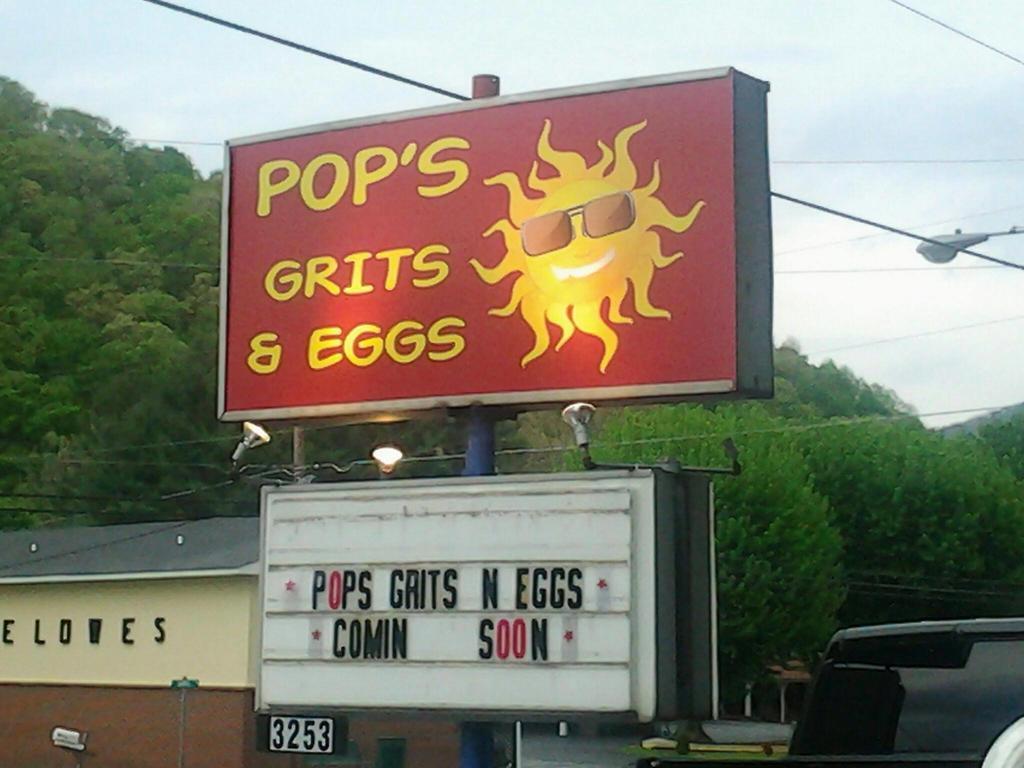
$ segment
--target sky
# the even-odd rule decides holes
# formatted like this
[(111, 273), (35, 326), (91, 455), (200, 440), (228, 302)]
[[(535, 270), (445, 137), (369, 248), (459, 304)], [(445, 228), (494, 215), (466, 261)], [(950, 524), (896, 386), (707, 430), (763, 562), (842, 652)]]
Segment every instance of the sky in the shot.
[[(729, 65), (772, 84), (768, 100), (772, 190), (923, 234), (1003, 231), (1024, 222), (1024, 67), (886, 0), (697, 0), (610, 2), (425, 2), (294, 0), (180, 0), (191, 8), (464, 94), (476, 72), (499, 74), (504, 94)], [(205, 174), (221, 167), (225, 139), (305, 125), (444, 104), (451, 100), (135, 0), (0, 0), (0, 74), (21, 82), (42, 101), (103, 116), (138, 140), (201, 142), (179, 145)], [(796, 341), (815, 364), (831, 358), (861, 377), (891, 388), (935, 426), (964, 420), (978, 413), (948, 413), (1024, 402), (1024, 271), (992, 267), (962, 254), (947, 268), (929, 265), (904, 238), (777, 200), (773, 204), (775, 339)], [(1024, 5), (1014, 0), (907, 0), (909, 5), (1023, 60)], [(991, 239), (975, 250), (1024, 264), (1024, 235)]]

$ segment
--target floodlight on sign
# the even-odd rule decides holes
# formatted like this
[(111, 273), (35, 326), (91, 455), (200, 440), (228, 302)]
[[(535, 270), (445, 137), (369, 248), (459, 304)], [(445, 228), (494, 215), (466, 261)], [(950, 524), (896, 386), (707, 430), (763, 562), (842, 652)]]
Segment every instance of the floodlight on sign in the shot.
[(396, 446), (388, 444), (375, 447), (371, 454), (379, 469), (384, 474), (390, 474), (404, 457), (404, 452)]
[(243, 435), (232, 455), (232, 461), (235, 465), (247, 450), (269, 443), (271, 439), (270, 434), (261, 426), (253, 422), (246, 421), (243, 425)]

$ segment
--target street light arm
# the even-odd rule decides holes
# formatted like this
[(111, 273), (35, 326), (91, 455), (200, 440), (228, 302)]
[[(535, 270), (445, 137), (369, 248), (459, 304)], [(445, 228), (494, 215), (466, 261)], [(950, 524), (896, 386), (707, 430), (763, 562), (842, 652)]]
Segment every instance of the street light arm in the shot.
[(969, 248), (984, 242), (993, 237), (1024, 233), (1024, 228), (1013, 226), (1010, 230), (1003, 232), (981, 233), (963, 233), (958, 229), (954, 234), (946, 235), (938, 235), (929, 240), (925, 240), (918, 245), (916, 249), (929, 263), (944, 264), (951, 262), (958, 252), (972, 253)]
[(1024, 226), (1012, 226), (1008, 231), (1004, 232), (991, 233), (988, 237), (1005, 236), (1019, 234), (1024, 234)]
[[(772, 191), (770, 196), (783, 200), (879, 229), (927, 243), (942, 246), (947, 244), (911, 232), (862, 217), (840, 211), (835, 209), (781, 193)], [(970, 250), (963, 249), (961, 252), (980, 258), (989, 262), (1024, 271), (1024, 264), (1020, 264), (990, 256)]]

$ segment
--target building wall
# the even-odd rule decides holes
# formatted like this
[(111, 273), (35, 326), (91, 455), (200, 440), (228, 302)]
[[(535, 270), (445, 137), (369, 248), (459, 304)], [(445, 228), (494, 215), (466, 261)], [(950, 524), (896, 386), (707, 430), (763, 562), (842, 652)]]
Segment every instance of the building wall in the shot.
[[(51, 683), (97, 685), (168, 686), (172, 680), (184, 677), (199, 679), (201, 686), (246, 688), (254, 685), (251, 652), (254, 619), (252, 595), (257, 589), (255, 577), (140, 579), (130, 581), (0, 584), (0, 683)], [(90, 635), (90, 621), (94, 632), (99, 620), (99, 635)]]
[[(79, 756), (51, 745), (50, 734), (56, 725), (87, 733), (87, 750), (81, 758), (82, 766), (100, 768), (299, 768), (305, 764), (300, 756), (263, 754), (257, 751), (252, 690), (173, 689), (40, 685), (0, 685), (0, 763), (6, 768), (70, 768)], [(444, 720), (418, 720), (395, 717), (356, 716), (350, 720), (349, 735), (356, 748), (342, 762), (348, 765), (374, 766), (381, 739), (404, 739), (406, 743), (406, 765), (412, 768), (451, 768), (458, 764), (458, 726)]]
[[(78, 756), (53, 746), (49, 735), (56, 725), (87, 732), (87, 750), (82, 757), (83, 768), (175, 768), (243, 768), (254, 734), (251, 691), (31, 685), (0, 685), (0, 748), (3, 765), (12, 768), (70, 768)], [(290, 768), (289, 757), (273, 757), (259, 764), (268, 768)], [(179, 763), (179, 747), (183, 757)]]
[[(0, 584), (0, 765), (4, 768), (71, 768), (80, 756), (83, 768), (298, 768), (307, 764), (301, 756), (257, 753), (253, 690), (259, 610), (257, 577), (228, 576), (211, 578), (134, 579), (125, 581)], [(458, 725), (442, 720), (423, 720), (386, 716), (355, 716), (350, 719), (349, 736), (356, 746), (346, 765), (374, 766), (381, 739), (406, 739), (406, 765), (418, 768), (450, 768), (458, 763)], [(49, 736), (58, 725), (87, 733), (87, 750), (82, 756), (54, 747)], [(199, 689), (171, 689), (170, 681), (184, 677), (199, 680)], [(99, 638), (90, 637), (89, 620), (102, 620)]]

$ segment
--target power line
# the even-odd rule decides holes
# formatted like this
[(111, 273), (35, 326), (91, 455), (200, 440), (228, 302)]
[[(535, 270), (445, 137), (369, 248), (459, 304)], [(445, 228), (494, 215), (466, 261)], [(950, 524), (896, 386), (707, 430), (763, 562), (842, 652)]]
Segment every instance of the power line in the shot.
[(1002, 56), (1020, 65), (1024, 65), (1024, 60), (991, 45), (956, 28), (936, 18), (922, 12), (898, 0), (890, 0), (892, 3), (950, 31)]
[[(101, 454), (190, 445), (200, 445), (239, 440), (238, 434), (183, 440), (165, 441), (143, 444), (89, 449), (80, 454), (88, 457)], [(0, 461), (18, 461), (26, 459), (35, 459), (58, 458), (63, 462), (72, 463), (116, 463), (150, 465), (191, 466), (224, 469), (208, 463), (182, 463), (138, 461), (108, 461), (84, 459), (78, 459), (70, 457), (58, 457), (54, 454), (37, 452), (20, 456), (0, 457)], [(281, 435), (290, 434), (290, 429), (271, 430), (270, 435)]]
[[(15, 464), (22, 463), (36, 463), (50, 459), (56, 459), (61, 463), (79, 465), (146, 466), (169, 467), (183, 467), (209, 469), (222, 472), (226, 471), (223, 467), (209, 463), (195, 462), (145, 461), (124, 459), (112, 460), (61, 457), (56, 454), (35, 453), (18, 456), (0, 456), (0, 465), (7, 463)], [(122, 449), (97, 449), (97, 451), (114, 450)]]
[[(965, 164), (1005, 164), (1024, 163), (1024, 157), (1005, 157), (1003, 158), (923, 158), (849, 159), (777, 159), (769, 161), (774, 165), (815, 166), (858, 165), (922, 165)], [(133, 143), (215, 147), (223, 149), (225, 142), (210, 141), (128, 137), (124, 140)]]
[[(998, 411), (1015, 406), (1015, 403), (992, 406), (983, 406), (918, 413), (893, 414), (825, 419), (821, 421), (745, 430), (728, 430), (719, 432), (646, 438), (608, 443), (596, 441), (593, 446), (598, 449), (605, 449), (675, 442), (683, 442), (765, 434), (779, 434), (810, 431), (870, 423), (882, 423)], [(496, 456), (517, 456), (572, 452), (578, 450), (574, 444), (536, 447), (501, 449), (495, 451)], [(428, 454), (406, 457), (403, 462), (426, 462), (459, 460), (465, 458), (465, 453), (449, 454)], [(116, 465), (124, 464), (173, 465), (162, 462), (137, 462), (125, 460), (97, 461), (80, 460), (72, 463), (90, 463)], [(192, 466), (223, 470), (223, 468), (209, 464), (175, 464), (172, 466)], [(309, 426), (306, 430), (334, 428), (338, 425)], [(26, 456), (9, 459), (0, 459), (0, 463), (5, 460), (19, 461), (32, 458)], [(49, 457), (43, 454), (35, 454), (37, 459)], [(361, 460), (357, 460), (351, 464), (368, 463)], [(276, 466), (290, 467), (289, 463)]]
[(437, 94), (461, 101), (469, 100), (469, 97), (351, 59), (337, 55), (213, 16), (163, 0), (142, 0), (145, 2), (187, 15), (236, 31), (251, 35), (340, 64)]
[[(922, 413), (890, 414), (837, 418), (801, 424), (786, 424), (777, 426), (746, 430), (729, 430), (707, 433), (645, 438), (609, 443), (594, 441), (593, 448), (612, 448), (664, 443), (719, 439), (728, 437), (810, 431), (869, 423), (880, 423), (976, 413), (997, 411), (1012, 407), (1017, 404), (945, 410)], [(496, 455), (521, 455), (564, 452), (578, 450), (575, 445), (497, 450)]]
[[(758, 429), (648, 438), (610, 443), (596, 442), (594, 447), (605, 448), (624, 447), (654, 443), (722, 438), (739, 435), (768, 434), (796, 432), (866, 423), (896, 421), (996, 411), (1011, 407), (1017, 404), (992, 405), (918, 413), (894, 414), (829, 419), (801, 424), (790, 424)], [(71, 463), (88, 463), (118, 465), (123, 464), (132, 464), (198, 467), (226, 471), (223, 467), (211, 464), (193, 463), (141, 462), (129, 460), (60, 459)], [(510, 456), (572, 451), (577, 450), (573, 444), (552, 446), (503, 449), (495, 451), (496, 455)], [(429, 454), (405, 457), (402, 462), (452, 461), (465, 458), (465, 453), (449, 454)], [(95, 450), (105, 452), (137, 449), (141, 447), (160, 447), (166, 445), (191, 444), (212, 442), (223, 438), (208, 439), (149, 444), (145, 446), (129, 446)], [(0, 463), (7, 461), (14, 462), (52, 458), (52, 454), (40, 454), (36, 453), (18, 457), (0, 457)], [(337, 425), (314, 425), (305, 428), (311, 430), (336, 428)], [(287, 433), (291, 430), (279, 430), (271, 434)]]
[[(894, 233), (886, 232), (880, 232), (856, 237), (830, 241), (778, 251), (773, 254), (778, 256), (819, 249), (836, 245), (890, 236)], [(1016, 205), (1008, 207), (966, 214), (954, 219), (948, 219), (911, 225), (912, 228), (934, 226), (953, 223), (959, 223), (972, 218), (1013, 211), (1021, 210), (1024, 206)]]
[(808, 352), (807, 355), (816, 355), (861, 348), (936, 335), (982, 327), (1009, 322), (1024, 320), (1024, 315), (995, 319), (928, 331), (881, 339), (826, 349)]
[(785, 165), (828, 166), (835, 165), (915, 165), (952, 164), (989, 164), (1020, 163), (1024, 162), (1024, 158), (1016, 157), (1006, 158), (944, 158), (906, 159), (893, 158), (887, 159), (811, 159), (771, 160), (772, 164)]
[(943, 267), (938, 265), (930, 267), (914, 267), (892, 268), (885, 267), (877, 268), (852, 268), (818, 269), (774, 270), (774, 274), (778, 275), (785, 274), (840, 274), (873, 273), (916, 272), (928, 272), (932, 273), (956, 271), (970, 271), (1004, 269), (997, 265), (990, 265), (967, 267)]
[(954, 583), (963, 585), (970, 584), (974, 585), (979, 584), (986, 587), (1024, 587), (1024, 582), (1007, 579), (963, 576), (959, 575), (951, 576), (926, 576), (889, 571), (885, 571), (858, 569), (850, 569), (845, 572), (852, 577), (865, 577), (889, 582), (904, 583), (910, 581), (917, 583), (936, 584), (947, 586)]
[[(798, 198), (772, 191), (771, 196), (826, 213), (880, 229), (930, 244), (948, 248), (949, 244), (917, 234), (861, 217), (839, 211), (835, 209)], [(1024, 264), (1019, 264), (994, 257), (967, 249), (959, 249), (960, 252), (1000, 265), (1024, 271)]]
[(130, 137), (125, 140), (132, 143), (146, 143), (172, 145), (197, 146), (207, 146), (223, 148), (224, 142), (189, 140), (177, 140), (146, 138)]
[(219, 264), (208, 264), (177, 262), (159, 262), (139, 260), (117, 259), (95, 259), (82, 257), (34, 256), (27, 256), (4, 254), (0, 254), (0, 259), (7, 260), (16, 260), (32, 262), (69, 262), (88, 263), (98, 265), (136, 266), (207, 269), (213, 271), (219, 270)]
[[(180, 268), (217, 271), (220, 266), (197, 263), (167, 262), (154, 262), (116, 259), (100, 260), (77, 257), (28, 257), (0, 254), (0, 260), (19, 260), (31, 262), (71, 262), (88, 263), (101, 266), (149, 266), (161, 268)], [(932, 272), (943, 270), (964, 271), (980, 269), (992, 269), (998, 267), (947, 267), (936, 266), (932, 267), (902, 268), (879, 268), (800, 270), (775, 270), (775, 274), (801, 274), (869, 272), (927, 271)], [(788, 250), (775, 255), (793, 252)]]
[[(58, 516), (62, 517), (75, 516), (108, 516), (114, 511), (108, 506), (96, 504), (88, 508), (72, 509), (60, 509), (20, 506), (0, 506), (0, 516), (9, 513), (26, 513), (43, 516)], [(252, 501), (241, 502), (243, 501), (219, 500), (221, 501), (210, 501), (204, 504), (204, 509), (224, 507), (248, 507), (254, 510), (258, 507), (258, 502)], [(173, 515), (177, 510), (168, 507), (164, 513)], [(190, 517), (189, 519), (198, 519)], [(258, 513), (254, 512), (253, 516)]]
[(867, 587), (856, 584), (847, 584), (847, 591), (851, 594), (874, 597), (886, 598), (890, 601), (895, 598), (902, 598), (909, 600), (927, 601), (932, 604), (938, 603), (975, 605), (978, 601), (978, 596), (970, 594), (959, 595), (941, 594), (934, 594), (917, 591), (902, 591), (889, 589), (882, 585), (874, 585)]
[[(239, 435), (221, 435), (204, 438), (200, 438), (184, 440), (164, 441), (135, 445), (104, 448), (98, 448), (88, 451), (84, 455), (94, 455), (98, 453), (104, 453), (126, 451), (187, 445), (196, 445), (219, 442), (234, 441), (239, 439)], [(278, 430), (273, 434), (282, 434), (287, 433), (291, 430)]]
[[(28, 493), (20, 492), (10, 493), (0, 492), (0, 500), (7, 498), (57, 500), (96, 501), (115, 501), (156, 502), (169, 501), (207, 491), (221, 488), (235, 483), (236, 479), (232, 478), (218, 483), (191, 488), (151, 497), (116, 495), (81, 495), (42, 493)], [(226, 503), (244, 503), (231, 501)]]
[(967, 595), (976, 596), (980, 595), (998, 597), (1012, 596), (1019, 595), (1019, 590), (1008, 587), (1005, 591), (999, 590), (957, 589), (959, 588), (919, 586), (903, 584), (893, 582), (865, 581), (851, 580), (845, 583), (853, 587), (858, 587), (862, 589), (875, 588), (888, 591), (896, 594), (903, 593), (913, 593), (947, 595)]

